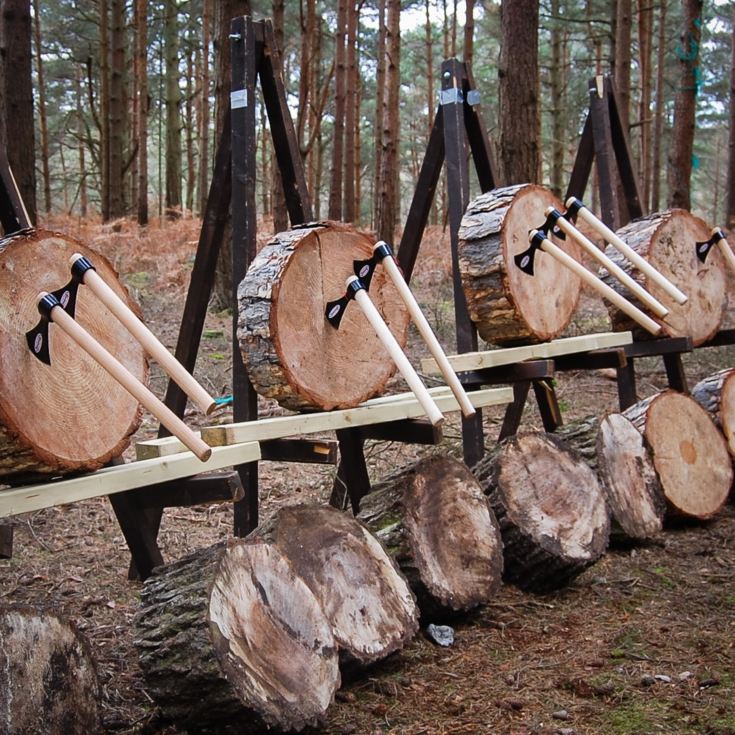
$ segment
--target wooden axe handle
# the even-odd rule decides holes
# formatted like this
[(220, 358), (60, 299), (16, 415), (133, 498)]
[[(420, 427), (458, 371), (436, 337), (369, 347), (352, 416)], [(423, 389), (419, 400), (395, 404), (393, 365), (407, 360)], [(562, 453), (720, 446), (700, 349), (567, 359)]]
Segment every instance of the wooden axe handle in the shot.
[[(735, 272), (735, 256), (726, 238), (720, 237), (717, 243), (720, 250), (729, 268)], [(719, 234), (721, 230), (717, 227), (712, 229), (711, 235)]]
[[(211, 448), (163, 403), (110, 353), (84, 329), (60, 306), (54, 306), (51, 310), (51, 320), (86, 352), (159, 421), (203, 462), (211, 456)], [(38, 302), (45, 296), (46, 291), (38, 295)]]
[[(139, 342), (143, 348), (182, 389), (206, 416), (216, 408), (216, 402), (155, 336), (147, 327), (94, 270), (90, 269), (84, 273), (83, 281), (90, 289)], [(77, 253), (70, 257), (70, 265), (83, 256)]]

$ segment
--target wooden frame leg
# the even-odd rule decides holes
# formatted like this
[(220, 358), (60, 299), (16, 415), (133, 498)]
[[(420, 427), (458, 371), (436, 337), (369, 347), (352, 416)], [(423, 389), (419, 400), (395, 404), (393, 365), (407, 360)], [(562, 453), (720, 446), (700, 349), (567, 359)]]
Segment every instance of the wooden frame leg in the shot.
[(359, 510), (360, 500), (371, 490), (370, 482), (364, 455), (364, 440), (359, 429), (343, 429), (336, 432), (340, 450), (340, 459), (337, 474), (330, 499), (330, 505), (341, 510), (345, 508), (347, 499), (349, 499), (352, 510), (355, 515)]
[(0, 523), (0, 559), (8, 559), (12, 558), (13, 552), (13, 547), (14, 527), (12, 523)]
[(527, 398), (531, 385), (531, 381), (518, 382), (513, 384), (513, 389), (514, 397), (513, 402), (507, 406), (504, 418), (498, 438), (498, 442), (516, 433), (520, 425)]
[(563, 421), (555, 390), (551, 382), (547, 380), (538, 380), (532, 382), (534, 392), (537, 402), (545, 431), (552, 432), (562, 425)]
[(689, 394), (688, 384), (681, 357), (681, 353), (663, 354), (663, 359), (668, 381), (669, 387), (679, 392)]
[(620, 410), (623, 411), (637, 402), (636, 385), (635, 366), (633, 357), (627, 357), (627, 365), (616, 368), (618, 391), (618, 398)]

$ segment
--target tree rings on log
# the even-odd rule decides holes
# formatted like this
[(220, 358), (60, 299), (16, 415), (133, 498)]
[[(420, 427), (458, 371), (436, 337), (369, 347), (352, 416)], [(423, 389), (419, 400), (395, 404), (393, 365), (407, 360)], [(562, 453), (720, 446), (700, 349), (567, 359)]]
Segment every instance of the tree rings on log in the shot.
[(637, 403), (623, 413), (643, 435), (652, 453), (653, 461), (670, 514), (675, 517), (685, 517), (703, 520), (713, 517), (725, 504), (732, 484), (733, 474), (732, 464), (725, 440), (708, 413), (693, 398), (670, 390), (666, 390)]
[(705, 378), (695, 385), (692, 391), (692, 396), (701, 406), (707, 410), (723, 433), (726, 439), (731, 456), (735, 456), (735, 369), (726, 369)]
[[(647, 216), (633, 221), (617, 231), (617, 235), (687, 296), (689, 301), (683, 305), (677, 304), (664, 290), (639, 271), (611, 245), (605, 250), (606, 254), (671, 311), (664, 320), (658, 320), (666, 336), (673, 337), (691, 336), (694, 346), (702, 344), (712, 338), (720, 327), (726, 305), (726, 274), (722, 255), (716, 247), (712, 248), (704, 264), (696, 256), (696, 243), (709, 240), (711, 228), (701, 219), (682, 209), (672, 209)], [(650, 338), (649, 333), (641, 329), (616, 307), (607, 304), (613, 328), (617, 331), (633, 330), (637, 338)], [(602, 277), (613, 288), (640, 307), (645, 309), (619, 282), (607, 273)]]
[(490, 601), (498, 590), (502, 573), (502, 544), (497, 523), (481, 487), (465, 464), (445, 455), (436, 454), (400, 470), (374, 486), (374, 490), (362, 499), (358, 519), (364, 522), (384, 544), (403, 571), (416, 595), (424, 617), (449, 611), (465, 611)]
[(47, 735), (87, 735), (101, 731), (98, 707), (99, 693), (96, 665), (87, 642), (72, 624), (51, 613), (38, 611), (25, 607), (0, 607), (0, 731), (5, 735), (26, 735), (32, 733), (43, 733)]
[(368, 664), (381, 659), (402, 648), (418, 630), (418, 609), (407, 582), (381, 545), (363, 525), (353, 518), (329, 506), (302, 505), (282, 508), (267, 522), (254, 531), (252, 536), (270, 541), (286, 556), (320, 602), (332, 627), (342, 660), (346, 663)]
[[(371, 257), (374, 240), (346, 225), (328, 221), (276, 234), (253, 261), (238, 289), (238, 338), (243, 359), (253, 386), (261, 394), (292, 410), (350, 408), (382, 392), (395, 370), (395, 366), (357, 304), (349, 304), (338, 329), (333, 328), (325, 318), (326, 304), (345, 294), (347, 276), (353, 275), (353, 261)], [(400, 297), (384, 269), (378, 266), (373, 277), (369, 295), (399, 343), (405, 345), (409, 315)]]
[[(137, 401), (102, 368), (53, 323), (49, 325), (50, 365), (43, 363), (32, 354), (27, 345), (25, 333), (38, 324), (37, 296), (42, 290), (55, 291), (70, 281), (69, 257), (77, 251), (88, 257), (104, 280), (134, 311), (138, 311), (111, 265), (105, 258), (67, 236), (42, 230), (28, 230), (0, 241), (0, 353), (3, 357), (3, 369), (0, 374), (0, 476), (94, 470), (123, 452), (130, 436), (139, 426), (139, 407)], [(88, 288), (82, 285), (78, 290), (75, 320), (121, 362), (140, 382), (147, 380), (147, 362), (141, 346)]]
[(594, 471), (555, 436), (541, 433), (522, 433), (506, 440), (472, 469), (488, 496), (500, 527), (504, 548), (504, 579), (525, 590), (542, 593), (552, 591), (565, 585), (601, 557), (608, 545), (610, 526), (609, 514), (601, 487)]
[(327, 710), (340, 683), (337, 654), (332, 631), (318, 601), (287, 559), (271, 544), (236, 540), (198, 551), (183, 560), (157, 569), (142, 587), (142, 609), (136, 617), (140, 661), (148, 691), (160, 707), (163, 719), (187, 731), (263, 733), (266, 726), (295, 731), (317, 721)]
[[(522, 184), (498, 188), (483, 194), (468, 205), (459, 230), (459, 269), (470, 316), (482, 338), (490, 343), (499, 344), (546, 341), (558, 336), (568, 324), (576, 308), (581, 290), (581, 279), (546, 252), (536, 251), (533, 277), (522, 271), (514, 263), (514, 257), (529, 248), (529, 230), (541, 228), (545, 222), (544, 210), (551, 205), (562, 211), (563, 206), (550, 191), (538, 185)], [(563, 241), (551, 235), (553, 242), (579, 261), (579, 247), (569, 238)]]

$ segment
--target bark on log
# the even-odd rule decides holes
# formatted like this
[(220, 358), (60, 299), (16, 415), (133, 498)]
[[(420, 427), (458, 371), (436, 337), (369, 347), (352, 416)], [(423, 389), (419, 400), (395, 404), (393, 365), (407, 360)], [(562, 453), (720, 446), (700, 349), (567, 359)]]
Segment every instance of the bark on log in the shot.
[(643, 436), (650, 450), (670, 516), (707, 519), (715, 515), (725, 504), (732, 484), (733, 470), (725, 439), (707, 412), (692, 398), (667, 389), (641, 401), (625, 411), (623, 415), (628, 418)]
[[(705, 343), (719, 330), (726, 304), (726, 274), (722, 256), (717, 247), (712, 249), (704, 265), (697, 259), (695, 243), (709, 240), (710, 229), (703, 220), (679, 208), (656, 213), (629, 223), (615, 233), (625, 242), (689, 297), (686, 304), (680, 306), (660, 287), (638, 271), (613, 246), (608, 246), (605, 253), (641, 285), (671, 311), (665, 320), (657, 320), (668, 337), (691, 336), (695, 346)], [(650, 338), (649, 333), (639, 327), (614, 306), (608, 304), (608, 310), (614, 331), (632, 330), (637, 338)], [(601, 274), (606, 283), (645, 311), (644, 307), (604, 270)]]
[[(356, 303), (349, 304), (338, 330), (325, 320), (325, 304), (344, 295), (346, 278), (353, 274), (353, 260), (370, 258), (374, 241), (346, 225), (330, 222), (317, 224), (277, 234), (253, 261), (238, 290), (238, 336), (241, 352), (252, 384), (259, 393), (292, 410), (349, 408), (382, 392), (396, 368)], [(373, 277), (369, 294), (399, 343), (405, 345), (409, 316), (395, 288), (383, 269), (378, 266)]]
[(328, 707), (340, 682), (334, 636), (318, 601), (288, 561), (272, 544), (235, 540), (198, 551), (181, 561), (156, 569), (142, 590), (142, 608), (136, 618), (140, 662), (149, 692), (160, 707), (163, 719), (191, 732), (263, 732), (266, 726), (295, 731), (318, 720)]
[(504, 579), (525, 590), (542, 593), (549, 592), (562, 587), (599, 559), (607, 547), (610, 528), (609, 514), (601, 487), (593, 470), (578, 456), (564, 446), (561, 440), (551, 435), (539, 433), (523, 433), (507, 439), (474, 467), (473, 471), (488, 495), (500, 527), (504, 548)]
[(560, 427), (554, 432), (585, 460), (598, 475), (613, 521), (612, 533), (634, 539), (647, 539), (662, 530), (665, 507), (662, 490), (649, 452), (644, 443), (642, 437), (629, 420), (620, 414), (610, 414), (601, 420), (593, 416)]
[[(0, 241), (0, 351), (4, 366), (0, 373), (0, 476), (44, 474), (96, 469), (123, 452), (140, 421), (138, 403), (91, 358), (52, 323), (49, 330), (51, 366), (42, 363), (28, 349), (25, 333), (36, 325), (40, 319), (36, 306), (36, 297), (42, 290), (55, 291), (70, 281), (69, 257), (77, 251), (88, 257), (111, 288), (137, 312), (126, 290), (119, 282), (116, 272), (105, 258), (67, 236), (42, 230), (28, 230)], [(87, 288), (79, 286), (75, 319), (141, 381), (147, 380), (147, 363), (141, 346)]]
[[(546, 253), (540, 250), (535, 257), (535, 273), (532, 277), (516, 267), (513, 257), (529, 248), (528, 230), (541, 227), (545, 223), (544, 210), (551, 205), (560, 210), (564, 207), (551, 192), (537, 185), (523, 184), (495, 189), (482, 195), (469, 204), (459, 230), (459, 266), (469, 313), (481, 337), (490, 343), (538, 342), (552, 339), (560, 334), (569, 322), (577, 305), (581, 290), (581, 279)], [(579, 248), (569, 237), (563, 242), (552, 236), (553, 242), (580, 261)]]
[(26, 735), (32, 733), (43, 733), (47, 735), (85, 735), (101, 731), (98, 708), (99, 690), (96, 667), (89, 645), (72, 624), (53, 614), (24, 607), (9, 606), (0, 608), (0, 731), (6, 735)]
[(417, 598), (424, 618), (448, 612), (466, 611), (490, 601), (496, 593), (502, 577), (502, 543), (497, 522), (481, 487), (465, 464), (445, 455), (434, 455), (400, 470), (374, 485), (373, 491), (363, 498), (358, 516), (383, 543), (400, 566)]
[(255, 530), (250, 536), (272, 542), (290, 561), (320, 602), (331, 625), (344, 664), (368, 664), (381, 659), (402, 648), (418, 630), (418, 609), (407, 582), (381, 545), (363, 525), (353, 518), (329, 506), (302, 505), (282, 508), (268, 521)]
[(695, 385), (692, 391), (692, 396), (702, 407), (706, 409), (725, 436), (730, 454), (735, 457), (735, 369), (728, 368), (705, 378)]

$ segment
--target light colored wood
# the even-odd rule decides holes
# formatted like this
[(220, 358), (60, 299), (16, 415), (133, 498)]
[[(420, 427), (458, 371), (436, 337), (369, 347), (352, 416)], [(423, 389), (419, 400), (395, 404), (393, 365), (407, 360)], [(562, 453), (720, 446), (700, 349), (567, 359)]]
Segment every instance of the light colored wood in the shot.
[[(735, 256), (726, 238), (723, 236), (718, 238), (717, 244), (727, 265), (731, 271), (735, 272)], [(712, 235), (719, 235), (722, 231), (717, 227), (712, 229)]]
[[(682, 305), (687, 302), (688, 296), (679, 289), (647, 261), (643, 258), (591, 212), (587, 207), (583, 206), (578, 209), (578, 216), (605, 238), (605, 240), (622, 254), (652, 281), (662, 288), (673, 300)], [(575, 199), (571, 198), (567, 203), (567, 207)]]
[[(383, 320), (380, 314), (364, 288), (356, 291), (354, 297), (379, 339), (421, 405), (433, 425), (439, 425), (443, 422), (444, 418), (397, 341)], [(346, 283), (348, 287), (354, 282), (360, 280), (355, 276), (350, 276)]]
[[(556, 225), (559, 229), (572, 238), (593, 258), (605, 268), (659, 318), (665, 317), (669, 312), (667, 308), (651, 295), (639, 284), (635, 281), (621, 268), (601, 251), (594, 243), (562, 216), (557, 219)], [(552, 206), (545, 211), (547, 218), (553, 210)]]
[[(465, 417), (470, 417), (475, 414), (475, 410), (457, 376), (448, 361), (446, 355), (408, 285), (405, 281), (399, 268), (392, 256), (388, 256), (383, 259), (382, 263), (391, 278), (406, 306), (419, 332), (436, 362), (442, 375), (455, 396)], [(375, 246), (381, 246), (382, 242)]]
[(259, 443), (251, 442), (213, 449), (210, 458), (203, 463), (190, 453), (185, 451), (169, 457), (155, 458), (102, 469), (84, 476), (48, 483), (29, 485), (0, 491), (0, 517), (8, 517), (49, 507), (112, 494), (194, 475), (203, 472), (260, 460)]
[[(140, 343), (146, 352), (157, 361), (160, 366), (182, 389), (186, 393), (205, 415), (210, 414), (216, 406), (215, 401), (181, 364), (164, 346), (137, 316), (107, 284), (95, 270), (89, 270), (84, 274), (83, 282), (131, 333)], [(70, 267), (84, 255), (76, 252), (69, 259)]]
[[(211, 455), (211, 448), (144, 385), (70, 316), (58, 305), (51, 309), (50, 319), (72, 339), (100, 365), (142, 405), (151, 413), (189, 449), (203, 462)], [(38, 301), (48, 294), (43, 292), (38, 297)]]
[[(593, 275), (590, 271), (552, 242), (549, 238), (545, 237), (539, 247), (579, 276), (578, 277), (604, 298), (612, 303), (637, 323), (653, 335), (658, 335), (661, 331), (661, 326), (606, 284)], [(530, 241), (537, 231), (532, 231), (529, 236)]]
[[(500, 366), (533, 359), (550, 359), (557, 356), (606, 348), (619, 347), (632, 343), (632, 334), (628, 332), (609, 332), (564, 338), (545, 343), (517, 347), (465, 353), (448, 356), (448, 360), (455, 371), (460, 372)], [(434, 374), (439, 372), (438, 367), (433, 359), (427, 358), (421, 361), (422, 373)]]

